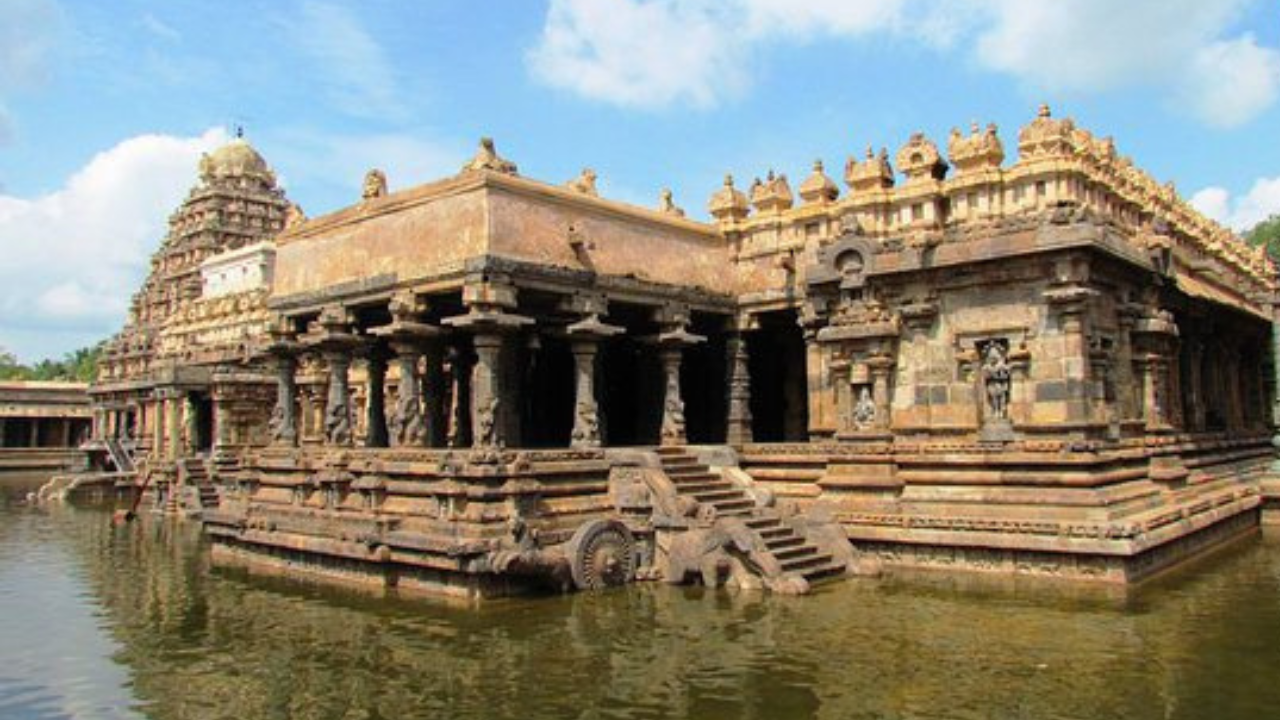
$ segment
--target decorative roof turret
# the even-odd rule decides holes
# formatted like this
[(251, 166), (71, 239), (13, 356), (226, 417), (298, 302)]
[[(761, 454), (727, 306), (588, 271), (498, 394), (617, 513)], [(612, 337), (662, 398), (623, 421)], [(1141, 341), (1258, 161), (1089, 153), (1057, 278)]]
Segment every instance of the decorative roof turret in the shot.
[(936, 144), (918, 132), (912, 134), (908, 141), (897, 153), (896, 164), (905, 177), (907, 183), (930, 179), (935, 180), (942, 180), (945, 176), (948, 166), (941, 157)]
[(793, 206), (794, 200), (792, 192), (784, 174), (777, 174), (771, 169), (767, 175), (766, 179), (763, 183), (757, 178), (752, 187), (751, 194), (751, 202), (757, 211), (764, 213), (785, 211)]
[(592, 197), (598, 197), (598, 192), (596, 186), (597, 174), (590, 168), (584, 168), (579, 175), (579, 176), (565, 183), (565, 187), (578, 193)]
[(660, 212), (678, 217), (685, 217), (685, 211), (674, 203), (672, 191), (668, 188), (664, 188), (661, 192), (660, 200), (658, 209)]
[(846, 164), (845, 175), (845, 181), (854, 193), (870, 190), (878, 190), (891, 188), (894, 184), (894, 173), (888, 158), (887, 149), (882, 148), (878, 156), (874, 152), (872, 148), (868, 146), (863, 163), (850, 157)]
[(375, 168), (369, 170), (366, 174), (364, 178), (362, 190), (362, 200), (366, 202), (386, 195), (388, 191), (387, 186), (387, 180), (384, 172), (379, 169)]
[(1048, 105), (1042, 104), (1035, 119), (1020, 130), (1018, 147), (1020, 160), (1051, 156), (1070, 156), (1073, 151), (1073, 136), (1075, 127), (1072, 119), (1053, 119)]
[(475, 171), (489, 171), (512, 175), (518, 175), (516, 164), (499, 156), (496, 151), (493, 138), (483, 137), (480, 141), (480, 145), (475, 156), (462, 167), (462, 172)]
[(988, 124), (985, 130), (981, 130), (975, 121), (971, 127), (971, 133), (966, 137), (957, 129), (952, 129), (948, 144), (948, 157), (956, 169), (957, 174), (969, 173), (999, 168), (1004, 159), (1004, 149), (997, 133), (997, 128), (994, 123)]
[(711, 215), (720, 221), (745, 219), (749, 214), (750, 206), (746, 195), (734, 187), (732, 175), (726, 175), (722, 189), (715, 193), (709, 201), (708, 208)]
[(819, 159), (814, 162), (812, 174), (799, 187), (799, 195), (806, 204), (826, 204), (835, 200), (839, 194), (839, 190), (836, 184), (825, 174), (822, 161)]

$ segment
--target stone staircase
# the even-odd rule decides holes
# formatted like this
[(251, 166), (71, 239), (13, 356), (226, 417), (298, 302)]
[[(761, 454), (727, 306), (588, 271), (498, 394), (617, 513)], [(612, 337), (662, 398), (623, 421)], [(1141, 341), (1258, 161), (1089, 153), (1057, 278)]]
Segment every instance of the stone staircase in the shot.
[(179, 461), (177, 481), (174, 492), (169, 493), (163, 511), (193, 515), (197, 515), (206, 509), (218, 507), (220, 501), (220, 497), (210, 475), (205, 461), (200, 458), (189, 458)]
[(804, 578), (810, 584), (844, 575), (848, 572), (847, 562), (811, 542), (775, 509), (759, 506), (747, 487), (739, 484), (702, 462), (685, 447), (662, 447), (657, 450), (662, 468), (679, 496), (690, 499), (702, 507), (713, 508), (715, 518), (739, 518), (757, 538), (783, 574), (793, 574)]

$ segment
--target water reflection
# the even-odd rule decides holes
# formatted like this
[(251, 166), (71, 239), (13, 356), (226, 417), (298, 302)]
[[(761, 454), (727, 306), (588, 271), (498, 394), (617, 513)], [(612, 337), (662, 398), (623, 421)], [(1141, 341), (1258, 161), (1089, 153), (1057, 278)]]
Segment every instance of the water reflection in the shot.
[[(43, 513), (22, 506), (0, 505), (0, 573), (8, 573), (40, 543), (49, 575), (21, 589), (22, 609), (52, 636), (101, 635), (104, 651), (83, 652), (97, 706), (124, 715), (132, 703), (151, 718), (901, 718), (1254, 718), (1274, 715), (1280, 702), (1280, 544), (1252, 540), (1216, 557), (1210, 566), (1171, 576), (1137, 595), (1125, 598), (941, 582), (847, 582), (803, 599), (644, 586), (604, 594), (501, 601), (475, 610), (368, 597), (330, 588), (211, 570), (193, 526), (147, 519), (122, 530), (110, 528), (108, 513), (81, 509)], [(64, 625), (56, 597), (70, 592), (101, 615), (95, 626)], [(4, 626), (0, 666), (12, 664), (11, 626)], [(0, 669), (0, 697), (25, 691)], [(75, 678), (48, 678), (50, 695)], [(68, 711), (50, 716), (97, 717), (111, 713)], [(56, 581), (54, 576), (79, 577), (80, 589)], [(114, 668), (118, 685), (103, 688)]]

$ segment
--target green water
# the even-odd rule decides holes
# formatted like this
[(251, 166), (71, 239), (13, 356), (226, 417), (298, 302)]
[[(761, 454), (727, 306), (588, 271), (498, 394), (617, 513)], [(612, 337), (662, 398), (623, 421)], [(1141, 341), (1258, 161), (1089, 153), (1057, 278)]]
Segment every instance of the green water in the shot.
[(810, 718), (1280, 718), (1280, 542), (1251, 539), (1126, 598), (1035, 587), (981, 588), (955, 582), (851, 581), (828, 586), (805, 598), (750, 596), (648, 585), (608, 593), (505, 601), (473, 609), (375, 599), (313, 585), (258, 579), (210, 568), (206, 549), (193, 525), (147, 519), (124, 528), (111, 528), (109, 510), (79, 507), (32, 509), (21, 500), (32, 481), (0, 479), (0, 718)]

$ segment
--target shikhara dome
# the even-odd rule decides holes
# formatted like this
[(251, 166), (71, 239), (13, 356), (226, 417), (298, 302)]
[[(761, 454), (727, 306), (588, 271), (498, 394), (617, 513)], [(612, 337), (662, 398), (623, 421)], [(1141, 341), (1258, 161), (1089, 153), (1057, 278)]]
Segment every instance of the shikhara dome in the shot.
[(254, 178), (268, 185), (275, 185), (275, 176), (261, 155), (243, 137), (238, 137), (213, 152), (203, 156), (200, 163), (200, 176), (206, 182), (217, 179), (238, 178)]

